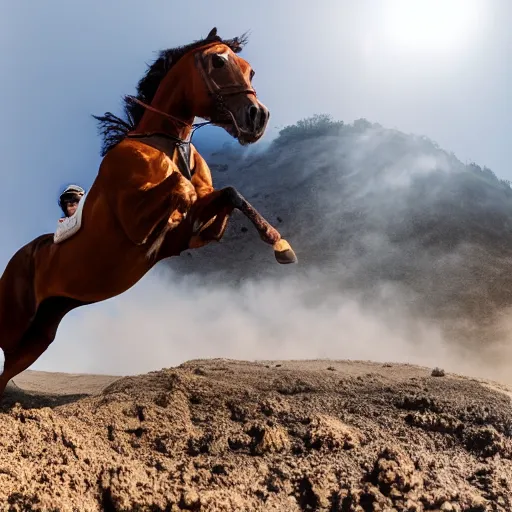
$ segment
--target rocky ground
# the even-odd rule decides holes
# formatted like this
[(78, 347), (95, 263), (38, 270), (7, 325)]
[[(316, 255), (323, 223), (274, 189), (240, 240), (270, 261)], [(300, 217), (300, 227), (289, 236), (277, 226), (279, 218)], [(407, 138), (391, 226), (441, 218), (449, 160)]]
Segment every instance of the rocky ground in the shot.
[(195, 360), (177, 367), (134, 377), (83, 376), (27, 371), (15, 380), (0, 403), (0, 511), (169, 511), (190, 510), (219, 511), (423, 511), (512, 511), (512, 409), (509, 391), (500, 385), (410, 365), (344, 361), (290, 361), (246, 362), (222, 360)]

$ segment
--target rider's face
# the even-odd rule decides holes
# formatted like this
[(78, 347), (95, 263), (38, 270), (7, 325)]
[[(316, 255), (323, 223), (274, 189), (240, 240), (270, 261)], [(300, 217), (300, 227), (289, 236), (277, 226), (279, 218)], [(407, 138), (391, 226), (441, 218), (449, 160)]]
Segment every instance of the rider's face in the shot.
[(68, 201), (66, 204), (66, 209), (67, 215), (68, 217), (73, 215), (76, 211), (78, 204), (78, 202), (76, 201)]

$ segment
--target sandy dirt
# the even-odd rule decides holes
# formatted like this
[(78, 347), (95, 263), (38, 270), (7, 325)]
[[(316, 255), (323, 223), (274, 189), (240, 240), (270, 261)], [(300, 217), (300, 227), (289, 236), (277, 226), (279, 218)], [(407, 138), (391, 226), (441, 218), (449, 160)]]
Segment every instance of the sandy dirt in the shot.
[(440, 372), (418, 366), (347, 361), (262, 361), (194, 360), (175, 368), (129, 377), (74, 375), (28, 371), (14, 379), (0, 403), (0, 511), (174, 511), (185, 510), (220, 511), (441, 511), (512, 511), (512, 410), (510, 390), (498, 384)]

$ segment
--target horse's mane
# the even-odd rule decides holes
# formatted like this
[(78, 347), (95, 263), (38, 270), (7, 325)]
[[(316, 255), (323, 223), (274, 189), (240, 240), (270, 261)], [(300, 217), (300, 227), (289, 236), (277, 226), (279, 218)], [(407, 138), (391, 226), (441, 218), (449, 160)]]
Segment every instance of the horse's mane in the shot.
[[(157, 59), (148, 67), (147, 71), (138, 83), (136, 98), (147, 104), (151, 103), (162, 80), (173, 66), (188, 52), (210, 43), (215, 42), (227, 45), (233, 52), (238, 53), (242, 50), (248, 39), (247, 33), (232, 39), (225, 40), (216, 35), (216, 29), (213, 29), (208, 37), (183, 46), (160, 51)], [(116, 116), (110, 112), (106, 112), (103, 116), (93, 116), (99, 123), (99, 130), (103, 139), (101, 154), (103, 156), (123, 139), (130, 130), (134, 129), (141, 119), (145, 109), (125, 96), (123, 100), (123, 107), (125, 119)]]

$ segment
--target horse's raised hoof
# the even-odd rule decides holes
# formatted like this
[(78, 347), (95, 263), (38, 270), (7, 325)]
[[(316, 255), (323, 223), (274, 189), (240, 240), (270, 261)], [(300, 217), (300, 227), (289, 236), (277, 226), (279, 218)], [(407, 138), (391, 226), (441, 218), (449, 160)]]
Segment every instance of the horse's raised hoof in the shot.
[(283, 239), (281, 239), (273, 245), (275, 257), (278, 263), (283, 264), (297, 263), (298, 260), (296, 255), (291, 247), (287, 241)]

